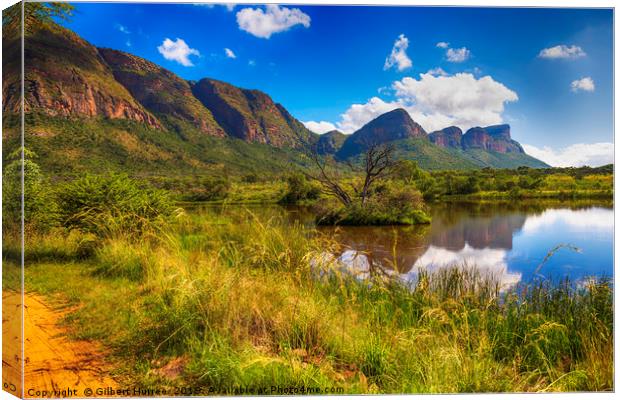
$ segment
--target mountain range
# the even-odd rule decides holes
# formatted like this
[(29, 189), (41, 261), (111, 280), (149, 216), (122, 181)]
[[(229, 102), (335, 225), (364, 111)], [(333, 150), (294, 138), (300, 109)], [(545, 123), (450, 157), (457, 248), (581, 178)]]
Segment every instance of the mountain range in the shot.
[[(264, 92), (240, 88), (228, 83), (208, 78), (197, 81), (188, 81), (149, 61), (128, 53), (106, 48), (97, 48), (70, 30), (54, 24), (47, 24), (28, 33), (25, 42), (25, 77), (26, 146), (39, 155), (39, 162), (52, 173), (63, 174), (88, 170), (123, 170), (141, 174), (278, 172), (285, 170), (291, 164), (304, 164), (300, 151), (303, 143), (312, 143), (320, 154), (333, 157), (339, 161), (359, 157), (369, 143), (394, 143), (398, 157), (416, 160), (427, 169), (499, 167), (511, 168), (519, 166), (546, 167), (544, 163), (525, 154), (519, 143), (511, 139), (509, 125), (470, 128), (465, 134), (458, 127), (449, 127), (429, 134), (402, 109), (393, 110), (374, 119), (349, 136), (335, 130), (320, 136), (313, 132)], [(20, 75), (20, 36), (3, 32), (3, 98), (5, 153), (19, 143)]]

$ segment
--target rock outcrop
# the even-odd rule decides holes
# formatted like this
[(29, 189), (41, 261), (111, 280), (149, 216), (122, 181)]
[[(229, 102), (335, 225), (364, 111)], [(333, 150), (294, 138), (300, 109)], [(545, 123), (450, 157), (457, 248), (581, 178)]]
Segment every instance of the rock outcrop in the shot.
[(481, 149), (489, 151), (493, 151), (499, 153), (525, 153), (522, 147), (518, 142), (511, 139), (510, 132), (510, 126), (506, 124), (490, 126), (484, 128), (478, 127), (471, 128), (463, 135), (462, 142), (463, 149)]
[[(115, 80), (110, 68), (100, 56), (96, 48), (72, 32), (56, 25), (35, 30), (27, 35), (25, 53), (25, 83), (24, 112), (39, 112), (53, 116), (76, 117), (100, 117), (114, 119), (129, 119), (157, 128), (161, 127), (160, 121), (137, 102), (125, 88)], [(4, 112), (12, 113), (20, 111), (20, 75), (18, 71), (13, 71), (9, 68), (3, 75)], [(3, 45), (20, 48), (19, 41), (8, 41)], [(4, 50), (10, 52), (11, 48)]]
[(221, 81), (205, 78), (192, 85), (192, 92), (212, 113), (216, 121), (230, 136), (250, 142), (267, 144), (277, 147), (289, 146), (296, 147), (300, 145), (300, 138), (307, 138), (313, 135), (298, 121), (291, 116), (282, 106), (277, 104), (266, 94), (258, 90), (243, 89)]
[(168, 119), (178, 119), (189, 123), (208, 135), (222, 137), (226, 135), (225, 131), (218, 125), (210, 111), (197, 99), (193, 95), (189, 83), (171, 72), (139, 57), (123, 52), (110, 49), (99, 48), (99, 52), (108, 65), (112, 68), (115, 79), (127, 89), (137, 101), (154, 114), (163, 115)]
[(455, 126), (451, 126), (438, 131), (431, 132), (428, 136), (429, 140), (436, 145), (441, 147), (456, 148), (460, 148), (462, 139), (462, 130)]

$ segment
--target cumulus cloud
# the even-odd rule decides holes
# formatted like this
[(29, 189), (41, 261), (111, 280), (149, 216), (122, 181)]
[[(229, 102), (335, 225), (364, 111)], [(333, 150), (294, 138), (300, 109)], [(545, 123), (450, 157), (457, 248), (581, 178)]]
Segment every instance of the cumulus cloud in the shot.
[(452, 125), (458, 126), (465, 130), (474, 126), (487, 126), (503, 122), (502, 115), (505, 103), (518, 101), (518, 94), (489, 76), (477, 78), (469, 73), (460, 73), (453, 75), (434, 74), (429, 72), (421, 74), (419, 79), (409, 77), (393, 82), (392, 87), (395, 97), (394, 101), (386, 101), (376, 96), (371, 98), (365, 104), (353, 104), (341, 116), (341, 120), (334, 125), (344, 133), (352, 133), (376, 117), (397, 108), (405, 108), (414, 120), (424, 127), (428, 132)]
[(452, 48), (448, 48), (446, 52), (446, 57), (449, 62), (453, 62), (458, 63), (463, 62), (470, 58), (471, 53), (470, 50), (465, 47), (461, 47), (463, 48), (454, 49)]
[(431, 69), (426, 73), (435, 76), (448, 76), (449, 74), (444, 70), (440, 67), (436, 67), (436, 68)]
[(436, 47), (441, 48), (447, 49), (449, 47), (449, 43), (447, 42), (445, 42), (441, 41), (443, 42), (438, 42), (436, 45)]
[(192, 55), (200, 56), (200, 54), (198, 50), (189, 47), (183, 39), (177, 38), (175, 42), (168, 38), (166, 38), (161, 45), (157, 47), (159, 53), (163, 55), (165, 59), (177, 62), (186, 67), (193, 66), (192, 61), (188, 58)]
[(230, 49), (228, 48), (224, 48), (224, 51), (227, 58), (235, 59), (237, 58), (235, 53)]
[(308, 122), (303, 122), (303, 123), (306, 127), (307, 128), (313, 132), (320, 134), (323, 134), (333, 130), (337, 129), (335, 125), (332, 123), (325, 121), (318, 121), (320, 122), (312, 121), (306, 121)]
[(408, 56), (406, 52), (409, 44), (408, 38), (402, 33), (397, 39), (394, 44), (392, 50), (390, 54), (386, 59), (384, 65), (384, 70), (390, 69), (395, 66), (400, 72), (404, 70), (412, 67), (412, 61)]
[(593, 92), (595, 89), (595, 85), (593, 79), (590, 77), (585, 77), (580, 79), (572, 81), (571, 84), (571, 91), (576, 92), (582, 91)]
[(469, 73), (460, 73), (450, 76), (436, 76), (428, 74), (421, 74), (419, 79), (407, 77), (393, 83), (398, 103), (408, 110), (412, 117), (428, 131), (439, 129), (451, 125), (459, 126), (463, 129), (467, 129), (473, 126), (483, 126), (501, 123), (505, 103), (517, 101), (518, 97), (516, 93), (489, 76), (478, 78)]
[(523, 147), (527, 154), (539, 159), (554, 167), (578, 167), (586, 165), (593, 167), (613, 163), (614, 159), (614, 147), (613, 143), (605, 142), (588, 144), (584, 143), (574, 144), (564, 148), (556, 149), (546, 146), (541, 148), (523, 143)]
[(586, 56), (586, 54), (581, 47), (574, 45), (569, 46), (565, 45), (558, 45), (553, 47), (543, 49), (540, 51), (538, 56), (541, 58), (552, 59), (574, 59)]
[(264, 10), (261, 8), (244, 8), (236, 13), (236, 17), (239, 28), (259, 38), (269, 39), (272, 34), (285, 31), (296, 25), (301, 25), (307, 28), (310, 27), (311, 18), (299, 9), (282, 7), (274, 4), (267, 4)]
[(377, 97), (373, 97), (364, 104), (352, 104), (347, 111), (341, 115), (341, 121), (337, 123), (338, 129), (345, 133), (352, 133), (373, 119), (385, 113), (403, 106), (398, 102), (386, 102)]

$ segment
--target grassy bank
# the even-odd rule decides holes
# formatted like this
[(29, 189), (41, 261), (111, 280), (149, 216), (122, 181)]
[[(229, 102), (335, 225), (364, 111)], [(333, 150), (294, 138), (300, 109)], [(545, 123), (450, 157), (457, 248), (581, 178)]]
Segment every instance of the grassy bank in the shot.
[[(339, 387), (350, 393), (549, 391), (613, 390), (612, 290), (608, 281), (593, 282), (580, 289), (566, 283), (554, 287), (539, 284), (500, 294), (498, 283), (471, 270), (457, 268), (434, 274), (423, 274), (412, 289), (398, 282), (376, 278), (370, 285), (341, 273), (323, 253), (337, 245), (310, 229), (275, 218), (263, 219), (242, 210), (220, 214), (178, 214), (168, 226), (139, 238), (118, 231), (103, 238), (59, 229), (27, 238), (26, 288), (77, 308), (65, 320), (75, 337), (100, 340), (109, 350), (110, 360), (118, 367), (114, 374), (120, 382), (157, 387), (179, 386), (228, 388), (231, 392), (235, 385)], [(4, 288), (19, 287), (19, 274), (15, 261), (19, 243), (4, 240)]]

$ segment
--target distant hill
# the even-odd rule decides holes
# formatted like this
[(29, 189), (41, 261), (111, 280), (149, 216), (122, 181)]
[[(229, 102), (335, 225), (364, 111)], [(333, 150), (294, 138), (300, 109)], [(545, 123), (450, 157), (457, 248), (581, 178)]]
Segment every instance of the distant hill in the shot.
[(549, 167), (545, 163), (526, 154), (520, 144), (510, 137), (510, 125), (497, 125), (484, 128), (474, 127), (463, 134), (460, 128), (453, 126), (427, 134), (422, 127), (413, 120), (405, 109), (399, 108), (379, 116), (346, 138), (341, 148), (335, 152), (336, 158), (342, 160), (359, 157), (370, 144), (393, 143), (399, 157), (418, 161), (421, 166), (428, 169), (464, 169), (485, 167), (504, 168), (515, 168), (521, 166), (540, 168)]
[[(278, 173), (289, 170), (291, 164), (304, 165), (300, 150), (302, 143), (315, 144), (320, 154), (340, 160), (361, 156), (369, 141), (394, 142), (399, 157), (417, 160), (428, 169), (494, 167), (541, 166), (545, 164), (526, 155), (520, 145), (511, 139), (508, 125), (472, 129), (463, 135), (457, 127), (429, 134), (402, 109), (391, 111), (370, 122), (352, 135), (334, 131), (321, 135), (312, 132), (267, 94), (258, 90), (240, 88), (228, 83), (208, 78), (190, 82), (149, 61), (128, 53), (106, 48), (96, 48), (73, 32), (58, 25), (49, 24), (32, 30), (26, 37), (25, 103), (26, 119), (26, 145), (39, 155), (38, 161), (47, 172), (60, 175), (87, 171), (122, 170), (138, 174), (178, 174), (195, 173), (240, 174), (262, 172)], [(3, 96), (5, 155), (19, 145), (20, 69), (19, 61), (20, 39), (9, 32), (3, 35)]]

